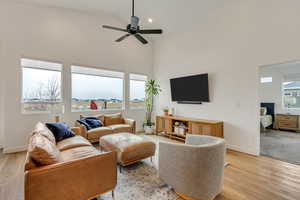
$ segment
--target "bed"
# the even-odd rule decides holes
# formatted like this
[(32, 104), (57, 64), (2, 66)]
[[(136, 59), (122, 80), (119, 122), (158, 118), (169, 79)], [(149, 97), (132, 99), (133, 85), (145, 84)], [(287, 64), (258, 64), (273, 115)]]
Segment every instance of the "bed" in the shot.
[(275, 105), (274, 103), (261, 103), (260, 118), (260, 123), (263, 128), (264, 129), (269, 128), (273, 128), (274, 121), (275, 115), (274, 109)]

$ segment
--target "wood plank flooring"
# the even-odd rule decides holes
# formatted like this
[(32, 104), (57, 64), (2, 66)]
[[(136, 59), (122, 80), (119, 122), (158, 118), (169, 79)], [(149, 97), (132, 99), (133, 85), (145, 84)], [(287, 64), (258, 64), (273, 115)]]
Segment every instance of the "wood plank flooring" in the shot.
[(227, 154), (226, 159), (230, 164), (225, 170), (224, 187), (223, 191), (215, 200), (280, 200), (300, 200), (300, 166), (294, 165), (270, 158), (261, 156), (259, 157), (249, 155), (229, 150)]
[[(216, 197), (216, 200), (300, 200), (300, 166), (291, 164), (263, 156), (258, 157), (229, 150), (225, 160), (231, 164), (225, 168), (225, 174), (223, 191), (220, 195)], [(25, 158), (25, 153), (18, 153), (1, 156), (0, 161), (0, 200), (22, 200), (23, 190), (23, 165)], [(159, 137), (151, 138), (157, 140), (166, 140)]]
[(25, 152), (20, 152), (22, 153), (9, 154), (3, 155), (2, 153), (0, 160), (0, 200), (24, 200), (23, 196), (24, 168), (25, 156), (26, 156)]

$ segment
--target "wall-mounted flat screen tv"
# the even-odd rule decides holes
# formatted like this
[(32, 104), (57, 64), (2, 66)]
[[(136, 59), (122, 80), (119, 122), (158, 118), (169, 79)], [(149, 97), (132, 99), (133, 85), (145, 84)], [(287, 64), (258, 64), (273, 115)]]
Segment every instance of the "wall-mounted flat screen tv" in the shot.
[(197, 75), (190, 76), (175, 78), (170, 80), (171, 88), (172, 101), (174, 101), (180, 103), (194, 103), (209, 102), (209, 87), (208, 74), (201, 74)]

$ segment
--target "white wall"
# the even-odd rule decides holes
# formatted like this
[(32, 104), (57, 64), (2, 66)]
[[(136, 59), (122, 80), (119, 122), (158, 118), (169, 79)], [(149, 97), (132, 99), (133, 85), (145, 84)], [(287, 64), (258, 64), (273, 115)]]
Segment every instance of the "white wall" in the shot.
[[(300, 49), (299, 40), (300, 30), (299, 11), (300, 5), (299, 1), (289, 0), (281, 1), (268, 0), (264, 1), (254, 0), (229, 0), (217, 9), (212, 11), (205, 24), (198, 22), (199, 17), (194, 12), (194, 27), (184, 26), (175, 33), (166, 36), (155, 42), (154, 54), (154, 75), (161, 84), (163, 92), (158, 99), (157, 108), (157, 113), (162, 113), (161, 107), (171, 105), (175, 107), (177, 115), (218, 120), (223, 120), (225, 124), (225, 138), (229, 147), (234, 149), (252, 154), (259, 154), (259, 99), (258, 95), (259, 85), (259, 66), (293, 60), (300, 59)], [(201, 105), (182, 105), (171, 103), (169, 79), (173, 77), (198, 73), (209, 73), (210, 81), (211, 103), (205, 103)]]
[[(110, 16), (98, 14), (91, 14), (59, 8), (51, 8), (18, 4), (0, 3), (0, 22), (1, 26), (0, 33), (0, 41), (3, 45), (4, 60), (1, 60), (1, 73), (4, 74), (6, 83), (5, 92), (0, 95), (5, 97), (5, 141), (4, 145), (6, 152), (24, 149), (27, 143), (28, 137), (34, 125), (38, 121), (48, 121), (53, 119), (47, 115), (21, 115), (21, 75), (20, 58), (25, 57), (60, 62), (64, 64), (65, 75), (64, 80), (65, 82), (64, 95), (66, 106), (66, 111), (63, 120), (70, 123), (78, 119), (80, 113), (71, 113), (70, 109), (71, 93), (70, 88), (71, 82), (69, 66), (73, 64), (117, 70), (127, 72), (141, 73), (150, 76), (152, 75), (152, 47), (139, 44), (133, 37), (118, 44), (113, 41), (123, 33), (101, 29), (101, 25), (106, 24), (120, 26), (124, 24)], [(137, 119), (140, 125), (144, 117), (144, 110), (126, 110), (125, 115), (132, 118)]]
[[(4, 79), (4, 73), (0, 73), (0, 148), (4, 147), (3, 146), (4, 138), (4, 94), (4, 83), (5, 83), (3, 79)], [(0, 63), (1, 65), (1, 60), (3, 59), (2, 54), (2, 45), (0, 41)], [(4, 67), (0, 65), (0, 69), (1, 68)]]
[(266, 66), (262, 66), (260, 69), (260, 77), (272, 77), (272, 82), (268, 83), (261, 83), (260, 86), (259, 94), (260, 98), (260, 102), (273, 103), (275, 103), (275, 113), (290, 113), (300, 115), (300, 110), (298, 109), (286, 109), (283, 107), (282, 88), (282, 84), (287, 76), (292, 75), (290, 74), (296, 75), (300, 74), (300, 63), (298, 62), (287, 62), (289, 63), (275, 64)]

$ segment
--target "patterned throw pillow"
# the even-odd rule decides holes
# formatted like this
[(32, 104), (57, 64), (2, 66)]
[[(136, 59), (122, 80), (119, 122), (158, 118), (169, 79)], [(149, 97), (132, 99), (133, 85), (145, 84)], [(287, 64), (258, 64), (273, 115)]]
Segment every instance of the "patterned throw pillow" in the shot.
[(35, 127), (32, 133), (32, 135), (36, 134), (40, 134), (44, 136), (50, 140), (51, 142), (55, 144), (56, 142), (55, 137), (52, 132), (48, 129), (44, 123), (38, 122)]
[(46, 137), (38, 133), (31, 136), (28, 148), (28, 151), (30, 156), (39, 166), (43, 166), (58, 163), (60, 160), (60, 152), (57, 148), (55, 144), (52, 142)]

